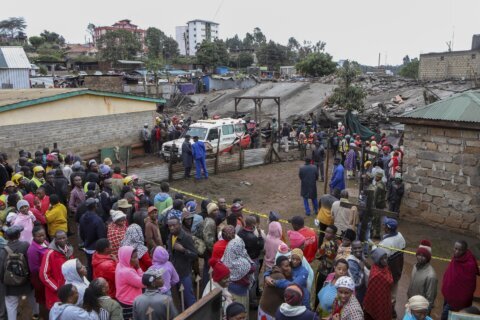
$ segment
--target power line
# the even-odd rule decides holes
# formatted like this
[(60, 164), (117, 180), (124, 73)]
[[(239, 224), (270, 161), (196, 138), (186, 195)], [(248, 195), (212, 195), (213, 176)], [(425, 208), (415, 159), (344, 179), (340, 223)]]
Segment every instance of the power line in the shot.
[(215, 20), (224, 2), (224, 0), (221, 0), (221, 1), (218, 7), (217, 8), (217, 9), (213, 18), (212, 21), (216, 21)]

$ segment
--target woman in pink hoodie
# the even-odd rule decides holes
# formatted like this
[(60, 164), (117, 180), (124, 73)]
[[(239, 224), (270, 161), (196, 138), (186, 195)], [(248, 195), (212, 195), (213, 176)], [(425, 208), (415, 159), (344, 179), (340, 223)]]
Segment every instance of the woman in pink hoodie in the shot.
[(281, 238), (282, 238), (282, 228), (280, 223), (276, 221), (272, 221), (268, 226), (268, 232), (264, 246), (265, 250), (265, 257), (264, 259), (267, 270), (272, 268), (275, 264), (275, 259), (277, 252), (279, 246), (284, 243)]
[(118, 262), (115, 273), (116, 297), (123, 309), (123, 317), (127, 320), (132, 318), (133, 303), (136, 297), (142, 294), (142, 288), (144, 288), (142, 281), (143, 272), (139, 265), (137, 250), (130, 246), (122, 246), (118, 252)]

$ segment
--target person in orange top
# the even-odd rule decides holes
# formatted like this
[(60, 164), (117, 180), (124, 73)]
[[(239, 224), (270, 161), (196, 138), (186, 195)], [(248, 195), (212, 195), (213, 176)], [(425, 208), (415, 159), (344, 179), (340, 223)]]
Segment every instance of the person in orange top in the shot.
[(304, 226), (304, 218), (300, 216), (295, 216), (289, 221), (292, 225), (293, 229), (301, 234), (305, 237), (305, 242), (303, 250), (304, 256), (309, 263), (313, 261), (318, 248), (318, 240), (316, 232), (311, 228)]
[(115, 272), (118, 261), (116, 257), (110, 253), (110, 242), (105, 238), (97, 240), (96, 245), (96, 251), (93, 255), (92, 260), (93, 275), (93, 279), (100, 278), (104, 278), (107, 282), (109, 286), (109, 290), (108, 294), (111, 298), (115, 299), (116, 295), (115, 278)]

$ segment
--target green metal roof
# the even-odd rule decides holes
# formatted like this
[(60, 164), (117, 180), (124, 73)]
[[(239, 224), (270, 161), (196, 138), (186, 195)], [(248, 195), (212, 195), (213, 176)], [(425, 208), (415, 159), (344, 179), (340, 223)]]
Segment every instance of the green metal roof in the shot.
[(438, 101), (416, 110), (407, 112), (399, 116), (399, 120), (404, 119), (435, 120), (461, 122), (469, 122), (480, 123), (480, 90), (470, 91), (456, 94), (446, 99)]
[[(150, 102), (161, 103), (166, 103), (166, 100), (162, 98), (152, 98), (140, 96), (119, 93), (99, 91), (86, 89), (84, 90), (73, 90), (69, 92), (58, 93), (34, 99), (25, 99), (25, 100), (9, 104), (5, 104), (1, 105), (1, 100), (0, 103), (0, 113), (3, 112), (20, 108), (26, 107), (43, 103), (55, 101), (72, 97), (84, 95), (93, 95), (105, 97), (110, 97)], [(26, 90), (22, 90), (22, 93), (29, 92)], [(55, 89), (51, 89), (53, 94)], [(9, 89), (10, 93), (15, 90), (10, 90)], [(28, 90), (34, 90), (33, 88)], [(4, 92), (7, 90), (1, 90)]]

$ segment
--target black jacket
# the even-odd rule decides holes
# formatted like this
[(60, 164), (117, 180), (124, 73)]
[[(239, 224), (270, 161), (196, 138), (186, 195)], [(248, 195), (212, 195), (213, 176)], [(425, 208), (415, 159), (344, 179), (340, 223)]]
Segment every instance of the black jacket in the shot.
[(244, 241), (247, 252), (251, 259), (257, 259), (259, 256), (264, 247), (264, 239), (260, 236), (257, 237), (254, 233), (253, 230), (248, 230), (244, 228), (243, 228), (238, 232), (238, 236)]
[(313, 165), (307, 164), (309, 165), (303, 165), (299, 170), (299, 177), (301, 181), (301, 191), (300, 195), (304, 198), (315, 199), (317, 198), (317, 189), (316, 182), (317, 184), (318, 174), (317, 167)]
[(170, 260), (172, 263), (180, 278), (191, 274), (193, 261), (198, 257), (198, 254), (193, 241), (192, 237), (183, 230), (181, 230), (177, 238), (176, 242), (182, 245), (186, 250), (185, 252), (180, 252), (176, 250), (173, 250), (172, 239), (172, 235), (169, 236), (167, 246), (170, 257)]
[[(27, 294), (32, 291), (32, 287), (30, 281), (28, 281), (24, 284), (19, 286), (5, 286), (5, 295), (10, 296), (22, 296)], [(27, 252), (29, 247), (29, 243), (25, 241), (14, 240), (16, 241), (11, 241), (6, 245), (15, 253), (22, 253), (27, 260)], [(2, 248), (0, 251), (0, 278), (2, 283), (3, 281), (5, 270), (5, 265), (4, 263), (7, 256), (6, 250)]]
[(321, 144), (319, 147), (315, 148), (312, 152), (312, 158), (315, 163), (319, 163), (324, 162), (325, 154), (325, 150), (323, 146)]
[(104, 222), (95, 212), (90, 211), (86, 211), (80, 219), (80, 236), (83, 242), (86, 249), (93, 250), (95, 249), (96, 241), (102, 238), (107, 238), (107, 234)]

